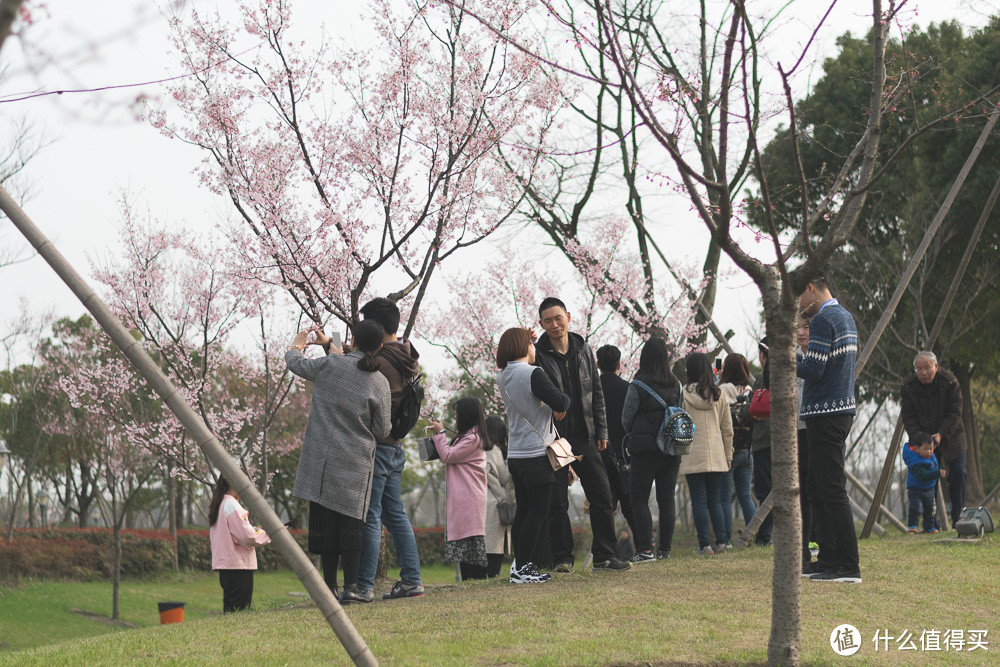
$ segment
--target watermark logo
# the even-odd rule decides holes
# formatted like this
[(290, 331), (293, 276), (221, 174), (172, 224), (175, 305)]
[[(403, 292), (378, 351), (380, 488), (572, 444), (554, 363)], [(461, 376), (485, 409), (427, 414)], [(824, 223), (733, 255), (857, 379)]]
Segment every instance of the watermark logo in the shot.
[(842, 624), (834, 629), (830, 636), (830, 643), (833, 650), (840, 656), (849, 656), (854, 654), (860, 649), (862, 641), (860, 632), (853, 625), (847, 624)]

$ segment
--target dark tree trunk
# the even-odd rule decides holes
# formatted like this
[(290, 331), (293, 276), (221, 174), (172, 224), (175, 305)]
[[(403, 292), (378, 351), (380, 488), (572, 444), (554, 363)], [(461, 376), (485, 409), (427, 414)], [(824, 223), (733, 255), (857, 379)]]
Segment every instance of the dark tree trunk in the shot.
[(979, 503), (985, 496), (982, 477), (979, 442), (979, 429), (975, 419), (971, 390), (971, 380), (972, 372), (968, 364), (963, 363), (950, 367), (959, 382), (963, 400), (963, 423), (965, 431), (967, 444), (967, 505), (974, 505)]

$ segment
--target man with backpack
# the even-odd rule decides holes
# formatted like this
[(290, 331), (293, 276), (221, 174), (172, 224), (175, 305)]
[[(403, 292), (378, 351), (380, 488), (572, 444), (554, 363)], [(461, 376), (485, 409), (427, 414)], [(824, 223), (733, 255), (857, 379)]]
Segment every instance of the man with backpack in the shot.
[(381, 547), (382, 525), (387, 528), (393, 540), (400, 567), (400, 579), (382, 599), (417, 597), (424, 595), (421, 577), (419, 554), (412, 527), (401, 500), (401, 474), (405, 464), (405, 454), (399, 442), (416, 424), (423, 393), (419, 380), (418, 354), (409, 341), (397, 337), (401, 313), (395, 303), (381, 296), (366, 303), (360, 310), (364, 319), (378, 322), (387, 331), (382, 347), (378, 352), (379, 370), (389, 381), (391, 396), (391, 432), (389, 437), (377, 444), (370, 502), (365, 523), (358, 586), (364, 592), (372, 592)]

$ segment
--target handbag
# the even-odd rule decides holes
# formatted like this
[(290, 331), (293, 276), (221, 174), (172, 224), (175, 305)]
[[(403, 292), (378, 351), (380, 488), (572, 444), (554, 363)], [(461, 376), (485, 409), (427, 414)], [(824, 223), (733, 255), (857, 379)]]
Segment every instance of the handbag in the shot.
[(748, 410), (748, 414), (752, 417), (758, 420), (769, 420), (771, 411), (770, 404), (770, 390), (761, 388), (754, 391), (750, 403)]
[(500, 523), (504, 526), (509, 526), (513, 523), (516, 512), (516, 503), (507, 501), (499, 501), (496, 506)]
[(427, 462), (440, 459), (432, 437), (423, 437), (418, 440), (418, 454), (421, 461)]
[(568, 465), (576, 461), (582, 460), (583, 456), (574, 455), (572, 449), (570, 442), (564, 438), (560, 437), (546, 446), (546, 453), (553, 470), (559, 470)]
[[(571, 444), (564, 438), (558, 437), (553, 442), (546, 445), (546, 454), (553, 469), (557, 471), (573, 462), (582, 460), (582, 455), (578, 456), (573, 454)], [(504, 396), (505, 402), (509, 402), (511, 406), (539, 438), (544, 442), (544, 438), (540, 435), (531, 423), (522, 415), (513, 402), (509, 399), (503, 386), (498, 382), (498, 386)]]

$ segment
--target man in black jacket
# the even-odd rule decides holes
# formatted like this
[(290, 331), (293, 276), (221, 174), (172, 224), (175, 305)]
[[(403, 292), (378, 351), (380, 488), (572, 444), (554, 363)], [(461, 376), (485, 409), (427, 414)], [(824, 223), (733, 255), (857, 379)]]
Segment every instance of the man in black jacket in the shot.
[(951, 503), (951, 518), (953, 523), (957, 521), (965, 503), (967, 474), (966, 465), (966, 454), (967, 446), (962, 417), (963, 409), (961, 388), (954, 374), (938, 367), (936, 355), (929, 351), (920, 351), (914, 359), (914, 372), (904, 379), (901, 388), (901, 413), (905, 429), (911, 439), (919, 432), (932, 434), (935, 442), (935, 453), (940, 464), (947, 464), (948, 474), (946, 479)]
[[(557, 387), (571, 397), (571, 406), (564, 418), (556, 423), (558, 434), (570, 442), (575, 454), (584, 457), (571, 466), (580, 479), (589, 505), (593, 537), (592, 550), (594, 568), (618, 571), (630, 569), (630, 564), (617, 558), (614, 519), (609, 482), (600, 453), (608, 445), (608, 432), (603, 391), (599, 380), (593, 352), (582, 337), (569, 331), (570, 315), (562, 301), (548, 296), (539, 306), (540, 323), (545, 332), (536, 343), (536, 364), (544, 369)], [(558, 572), (571, 572), (574, 563), (572, 530), (568, 515), (568, 469), (557, 471), (557, 482), (549, 518), (552, 557)]]
[[(601, 453), (612, 494), (612, 508), (616, 500), (620, 505), (623, 516), (634, 534), (633, 516), (629, 494), (629, 472), (620, 472), (620, 465), (625, 462), (623, 443), (626, 433), (621, 421), (624, 404), (629, 383), (619, 375), (621, 367), (621, 350), (614, 345), (605, 345), (598, 349), (596, 354), (602, 390), (605, 398), (609, 438), (609, 446)], [(625, 556), (619, 548), (619, 558), (628, 558), (632, 555)]]

